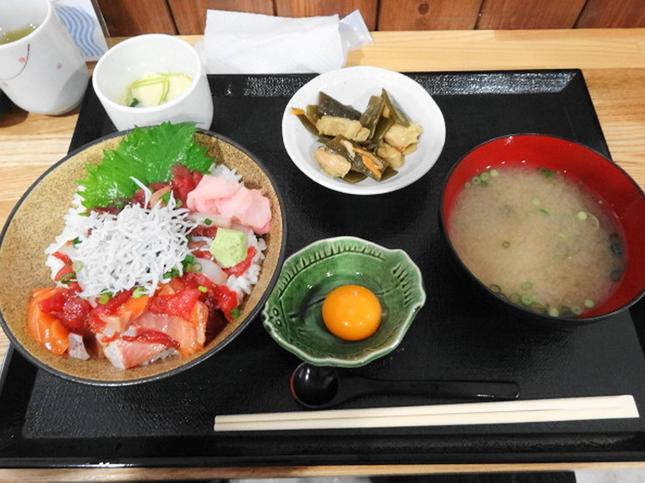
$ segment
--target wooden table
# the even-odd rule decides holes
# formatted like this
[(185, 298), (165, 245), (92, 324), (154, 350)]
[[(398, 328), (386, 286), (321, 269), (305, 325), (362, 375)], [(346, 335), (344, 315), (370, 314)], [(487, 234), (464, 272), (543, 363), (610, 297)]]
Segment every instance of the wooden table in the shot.
[[(445, 71), (472, 70), (578, 68), (582, 69), (613, 158), (641, 185), (645, 187), (645, 29), (589, 30), (375, 32), (373, 45), (351, 53), (348, 63), (352, 65), (373, 65), (401, 71)], [(376, 475), (409, 473), (503, 471), (536, 471), (545, 470), (645, 466), (644, 463), (591, 463), (569, 464), (362, 466), (347, 467), (216, 469), (144, 469), (0, 470), (0, 480), (14, 480), (19, 477), (45, 481), (56, 479), (71, 481), (141, 479), (204, 479), (230, 477), (295, 476), (366, 474)], [(0, 224), (4, 223), (16, 201), (34, 180), (48, 167), (66, 154), (79, 112), (56, 117), (31, 114), (15, 109), (0, 118)], [(0, 357), (4, 358), (8, 344), (6, 337), (0, 331)], [(192, 43), (201, 37), (184, 37)]]

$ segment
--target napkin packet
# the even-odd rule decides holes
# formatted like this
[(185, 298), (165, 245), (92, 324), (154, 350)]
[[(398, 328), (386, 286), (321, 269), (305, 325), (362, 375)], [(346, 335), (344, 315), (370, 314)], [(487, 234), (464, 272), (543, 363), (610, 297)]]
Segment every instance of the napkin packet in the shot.
[(213, 10), (208, 10), (204, 38), (196, 47), (209, 74), (296, 73), (320, 73), (340, 68), (345, 64), (349, 51), (373, 42), (362, 16), (357, 10), (340, 20), (338, 15), (298, 18), (278, 17), (258, 14)]

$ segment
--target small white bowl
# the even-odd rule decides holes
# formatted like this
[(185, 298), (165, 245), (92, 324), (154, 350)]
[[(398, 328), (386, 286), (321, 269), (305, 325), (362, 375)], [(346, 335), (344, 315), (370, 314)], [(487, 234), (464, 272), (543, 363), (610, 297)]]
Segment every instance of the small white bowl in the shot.
[[(410, 185), (427, 173), (437, 160), (444, 146), (446, 129), (443, 115), (435, 102), (423, 87), (410, 78), (400, 73), (380, 68), (364, 66), (358, 66), (331, 71), (317, 76), (298, 90), (288, 103), (282, 118), (282, 134), (285, 147), (294, 164), (306, 175), (319, 184), (336, 191), (358, 195), (371, 195), (391, 192)], [(318, 92), (322, 91), (344, 104), (348, 104), (362, 112), (366, 107), (371, 95), (379, 95), (383, 88), (391, 94), (411, 120), (421, 125), (424, 131), (420, 136), (417, 151), (405, 157), (405, 163), (395, 176), (380, 182), (368, 178), (356, 184), (351, 184), (336, 178), (331, 177), (322, 172), (312, 154), (320, 144), (310, 132), (306, 130), (297, 117), (290, 112), (293, 107), (305, 108), (309, 104), (318, 104)]]
[[(196, 122), (198, 127), (209, 130), (213, 116), (213, 107), (210, 89), (202, 63), (195, 49), (185, 41), (172, 36), (160, 34), (149, 34), (135, 37), (122, 42), (113, 47), (98, 61), (93, 74), (93, 87), (98, 97), (117, 130), (126, 130), (138, 126), (154, 125), (166, 121), (178, 122), (189, 121)], [(159, 106), (139, 108), (126, 106), (120, 103), (129, 85), (147, 74), (153, 74), (161, 72), (178, 72), (190, 76), (193, 82), (183, 94)]]

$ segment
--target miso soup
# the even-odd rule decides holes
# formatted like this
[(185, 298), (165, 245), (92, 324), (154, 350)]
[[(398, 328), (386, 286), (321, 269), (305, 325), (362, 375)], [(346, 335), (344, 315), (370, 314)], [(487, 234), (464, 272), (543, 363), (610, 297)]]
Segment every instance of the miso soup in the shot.
[(545, 168), (515, 167), (500, 167), (482, 173), (472, 178), (458, 195), (449, 225), (449, 235), (458, 254), (468, 268), (494, 292), (514, 303), (554, 317), (575, 317), (605, 301), (620, 280), (625, 264), (624, 249), (618, 227), (602, 202), (577, 183), (554, 171)]

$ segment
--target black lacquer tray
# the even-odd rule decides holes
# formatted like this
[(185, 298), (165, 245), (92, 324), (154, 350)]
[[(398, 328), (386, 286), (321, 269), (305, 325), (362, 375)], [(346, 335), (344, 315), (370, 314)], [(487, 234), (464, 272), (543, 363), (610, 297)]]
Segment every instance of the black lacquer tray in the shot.
[[(282, 112), (290, 96), (312, 76), (302, 75), (210, 76), (216, 118), (211, 129), (230, 137), (261, 157), (282, 191), (289, 225), (287, 255), (318, 238), (350, 234), (407, 251), (423, 272), (428, 301), (397, 351), (355, 372), (363, 375), (386, 378), (502, 379), (519, 381), (525, 399), (600, 395), (633, 394), (641, 412), (645, 414), (645, 359), (641, 346), (645, 307), (642, 302), (630, 311), (593, 325), (560, 330), (528, 324), (481, 296), (456, 267), (438, 227), (438, 206), (443, 179), (459, 157), (482, 141), (505, 134), (533, 131), (577, 140), (605, 154), (609, 153), (581, 72), (576, 70), (553, 71), (409, 74), (429, 91), (443, 111), (447, 126), (446, 146), (438, 162), (426, 176), (399, 192), (367, 198), (331, 192), (309, 180), (290, 161), (282, 145), (280, 127)], [(0, 467), (51, 467), (85, 465), (192, 466), (236, 466), (358, 464), (547, 462), (645, 460), (645, 419), (513, 425), (223, 434), (212, 432), (213, 417), (218, 414), (298, 410), (287, 391), (288, 376), (299, 360), (278, 347), (256, 319), (236, 340), (201, 365), (168, 379), (133, 387), (91, 387), (65, 381), (38, 370), (14, 351), (8, 353), (2, 377), (0, 399)], [(87, 91), (70, 148), (76, 148), (114, 130), (92, 89)], [(425, 404), (429, 401), (409, 397), (377, 396), (353, 402), (345, 407)]]

